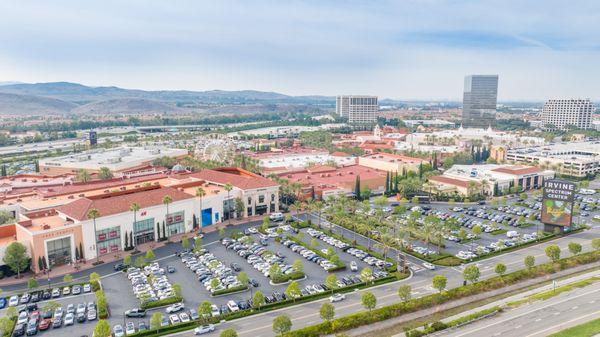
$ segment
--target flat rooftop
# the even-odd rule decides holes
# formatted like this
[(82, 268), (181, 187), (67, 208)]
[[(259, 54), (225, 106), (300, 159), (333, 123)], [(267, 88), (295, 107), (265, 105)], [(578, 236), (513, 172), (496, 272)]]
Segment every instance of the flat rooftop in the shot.
[(76, 169), (85, 169), (96, 170), (100, 167), (107, 167), (113, 171), (118, 171), (130, 168), (155, 159), (165, 156), (174, 157), (178, 157), (187, 155), (188, 151), (184, 149), (179, 149), (160, 147), (119, 147), (111, 149), (97, 149), (61, 157), (43, 159), (39, 161), (40, 166), (53, 167), (62, 167)]

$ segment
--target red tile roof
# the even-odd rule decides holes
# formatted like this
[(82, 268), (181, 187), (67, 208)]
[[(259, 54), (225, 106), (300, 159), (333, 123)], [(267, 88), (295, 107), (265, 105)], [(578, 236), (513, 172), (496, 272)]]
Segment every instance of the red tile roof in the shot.
[(97, 180), (84, 183), (78, 183), (62, 186), (57, 186), (46, 188), (38, 188), (38, 193), (44, 197), (50, 197), (62, 195), (79, 193), (92, 190), (116, 188), (124, 185), (145, 182), (164, 178), (167, 176), (161, 172), (156, 174), (153, 174), (137, 177), (127, 179), (115, 178), (108, 180)]
[(193, 196), (173, 188), (167, 187), (162, 188), (158, 188), (145, 191), (103, 198), (102, 199), (80, 198), (68, 204), (58, 207), (56, 210), (71, 218), (82, 221), (87, 219), (87, 215), (91, 209), (97, 209), (101, 216), (106, 216), (128, 212), (131, 204), (135, 203), (139, 204), (141, 209), (158, 205), (162, 205), (164, 196), (170, 196), (174, 202), (193, 198)]
[(245, 170), (237, 168), (219, 168), (211, 170), (207, 169), (196, 173), (191, 174), (191, 176), (210, 182), (222, 185), (229, 183), (234, 186), (243, 190), (262, 188), (279, 186), (276, 182)]
[(417, 163), (427, 163), (427, 160), (420, 158), (412, 157), (401, 155), (400, 155), (381, 152), (369, 155), (366, 155), (363, 157), (372, 159), (385, 161), (390, 162), (394, 162)]
[(510, 174), (519, 175), (529, 174), (533, 173), (537, 173), (541, 171), (538, 167), (515, 166), (514, 166), (509, 166), (511, 167), (503, 167), (494, 169), (491, 171)]
[(462, 180), (439, 175), (437, 176), (432, 176), (428, 178), (431, 182), (432, 181), (453, 185), (468, 188), (469, 186), (470, 181), (466, 180)]

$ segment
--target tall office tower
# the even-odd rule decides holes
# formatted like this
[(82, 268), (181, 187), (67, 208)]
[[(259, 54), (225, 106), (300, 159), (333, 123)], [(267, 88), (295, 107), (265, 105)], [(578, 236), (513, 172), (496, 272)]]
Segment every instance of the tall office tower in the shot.
[(592, 125), (592, 116), (595, 108), (592, 102), (588, 99), (551, 99), (546, 102), (542, 111), (542, 124), (544, 128), (565, 130), (572, 126), (580, 129), (589, 129)]
[(353, 95), (349, 96), (336, 96), (336, 114), (342, 117), (347, 117), (349, 123), (356, 124), (371, 124), (376, 123), (378, 111), (378, 100), (377, 96), (364, 96)]
[(465, 77), (464, 86), (462, 122), (463, 126), (469, 127), (484, 128), (495, 125), (496, 115), (498, 80), (498, 75), (470, 75)]

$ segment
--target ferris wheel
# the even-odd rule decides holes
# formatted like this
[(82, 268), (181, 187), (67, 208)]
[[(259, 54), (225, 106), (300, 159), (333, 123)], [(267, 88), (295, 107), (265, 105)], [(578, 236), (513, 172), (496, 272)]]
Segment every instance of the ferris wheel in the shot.
[(200, 154), (203, 160), (209, 160), (223, 163), (227, 163), (231, 161), (234, 156), (235, 148), (232, 143), (226, 140), (218, 139), (213, 139), (205, 142), (197, 152)]

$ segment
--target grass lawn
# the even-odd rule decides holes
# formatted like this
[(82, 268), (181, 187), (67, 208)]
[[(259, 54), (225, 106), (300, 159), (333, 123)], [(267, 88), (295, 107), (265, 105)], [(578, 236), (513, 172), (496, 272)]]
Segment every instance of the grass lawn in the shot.
[(505, 229), (500, 229), (490, 232), (491, 235), (499, 235), (504, 234), (509, 230)]
[(576, 288), (582, 288), (592, 284), (596, 282), (600, 281), (600, 277), (594, 277), (580, 281), (551, 290), (535, 294), (521, 300), (508, 303), (509, 306), (516, 306), (534, 301), (545, 300), (549, 299), (562, 293), (570, 291)]
[(596, 319), (586, 323), (566, 329), (554, 334), (553, 334), (548, 337), (586, 337), (593, 336), (600, 333), (600, 319)]

